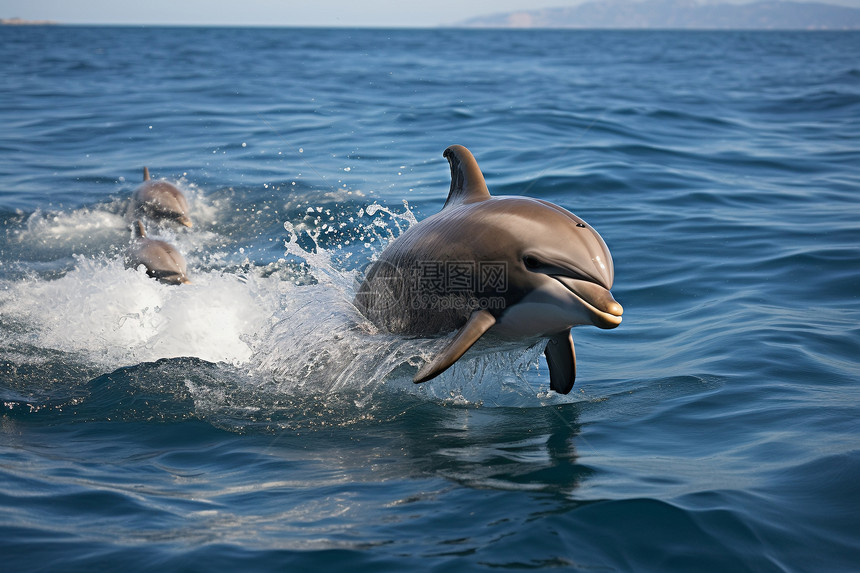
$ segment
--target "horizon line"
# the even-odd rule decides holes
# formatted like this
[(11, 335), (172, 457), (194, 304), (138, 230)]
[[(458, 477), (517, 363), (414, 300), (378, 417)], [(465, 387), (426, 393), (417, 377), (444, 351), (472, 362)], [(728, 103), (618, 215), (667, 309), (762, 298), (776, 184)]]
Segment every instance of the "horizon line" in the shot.
[(42, 20), (36, 21), (18, 22), (13, 18), (0, 18), (0, 27), (19, 28), (62, 27), (182, 28), (269, 29), (366, 30), (454, 30), (526, 32), (533, 31), (681, 31), (722, 32), (841, 32), (860, 31), (860, 27), (833, 28), (829, 27), (742, 28), (728, 27), (679, 27), (675, 28), (647, 27), (590, 27), (560, 26), (556, 27), (536, 26), (529, 27), (462, 25), (458, 24), (420, 25), (390, 25), (380, 24), (376, 25), (300, 24), (263, 24), (247, 23), (239, 24), (217, 23), (149, 23), (107, 22), (66, 22)]

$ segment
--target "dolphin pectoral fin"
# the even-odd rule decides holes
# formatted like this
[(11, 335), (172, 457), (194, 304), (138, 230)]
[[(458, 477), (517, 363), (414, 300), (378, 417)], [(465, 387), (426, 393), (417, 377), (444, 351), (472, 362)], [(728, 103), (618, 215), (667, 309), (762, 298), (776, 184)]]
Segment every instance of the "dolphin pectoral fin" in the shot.
[(551, 337), (545, 349), (545, 354), (550, 374), (550, 388), (559, 394), (568, 394), (574, 385), (576, 374), (576, 359), (574, 346), (570, 330), (556, 334)]
[(439, 375), (455, 362), (491, 327), (495, 324), (496, 320), (491, 313), (486, 310), (477, 310), (472, 313), (466, 323), (457, 333), (448, 345), (435, 358), (420, 369), (413, 379), (414, 384), (427, 381)]
[(143, 172), (143, 181), (146, 181), (150, 180), (150, 175), (147, 167), (145, 166), (144, 165)]
[(451, 183), (449, 193), (443, 210), (447, 207), (467, 203), (481, 201), (491, 198), (484, 177), (472, 153), (466, 148), (460, 145), (451, 145), (442, 154), (449, 162), (451, 173)]
[(145, 238), (147, 235), (144, 226), (140, 220), (135, 220), (132, 226), (133, 238)]

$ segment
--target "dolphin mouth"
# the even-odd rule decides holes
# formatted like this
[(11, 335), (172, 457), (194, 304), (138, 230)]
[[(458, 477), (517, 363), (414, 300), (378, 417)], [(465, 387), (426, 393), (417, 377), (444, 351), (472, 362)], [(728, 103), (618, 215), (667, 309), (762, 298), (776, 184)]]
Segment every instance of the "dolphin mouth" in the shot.
[(148, 275), (162, 283), (175, 285), (182, 284), (191, 284), (191, 281), (185, 275), (171, 271), (167, 271), (156, 269), (152, 270), (147, 270)]
[(185, 214), (180, 214), (170, 213), (166, 216), (172, 219), (176, 222), (183, 226), (188, 227), (193, 227), (193, 223), (191, 219)]
[(580, 300), (592, 316), (592, 323), (599, 328), (610, 329), (617, 327), (622, 321), (623, 308), (613, 297), (610, 291), (597, 283), (591, 281), (556, 275), (551, 276), (558, 281)]

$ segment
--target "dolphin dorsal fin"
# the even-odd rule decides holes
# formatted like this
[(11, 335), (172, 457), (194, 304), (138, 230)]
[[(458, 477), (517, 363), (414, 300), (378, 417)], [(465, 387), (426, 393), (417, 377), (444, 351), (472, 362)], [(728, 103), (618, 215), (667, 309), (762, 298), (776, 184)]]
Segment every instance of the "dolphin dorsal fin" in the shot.
[(451, 176), (451, 184), (448, 197), (443, 209), (461, 204), (481, 201), (491, 198), (485, 182), (484, 177), (472, 153), (466, 148), (460, 145), (452, 145), (445, 150), (443, 154), (450, 164)]
[(143, 172), (143, 181), (146, 181), (150, 180), (150, 175), (147, 167), (145, 166), (144, 165)]
[(136, 220), (133, 224), (133, 228), (132, 230), (135, 238), (146, 238), (146, 233), (145, 228), (140, 220)]

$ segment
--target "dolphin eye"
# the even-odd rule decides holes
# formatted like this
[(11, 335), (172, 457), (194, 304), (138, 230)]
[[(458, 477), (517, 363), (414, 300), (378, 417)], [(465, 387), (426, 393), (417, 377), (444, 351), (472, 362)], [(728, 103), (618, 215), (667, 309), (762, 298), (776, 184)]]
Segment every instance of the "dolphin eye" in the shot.
[(585, 224), (581, 223), (576, 223), (576, 227), (583, 228), (587, 227), (586, 226)]
[(534, 269), (540, 266), (540, 261), (535, 257), (531, 255), (526, 255), (523, 259), (525, 266), (530, 269)]

